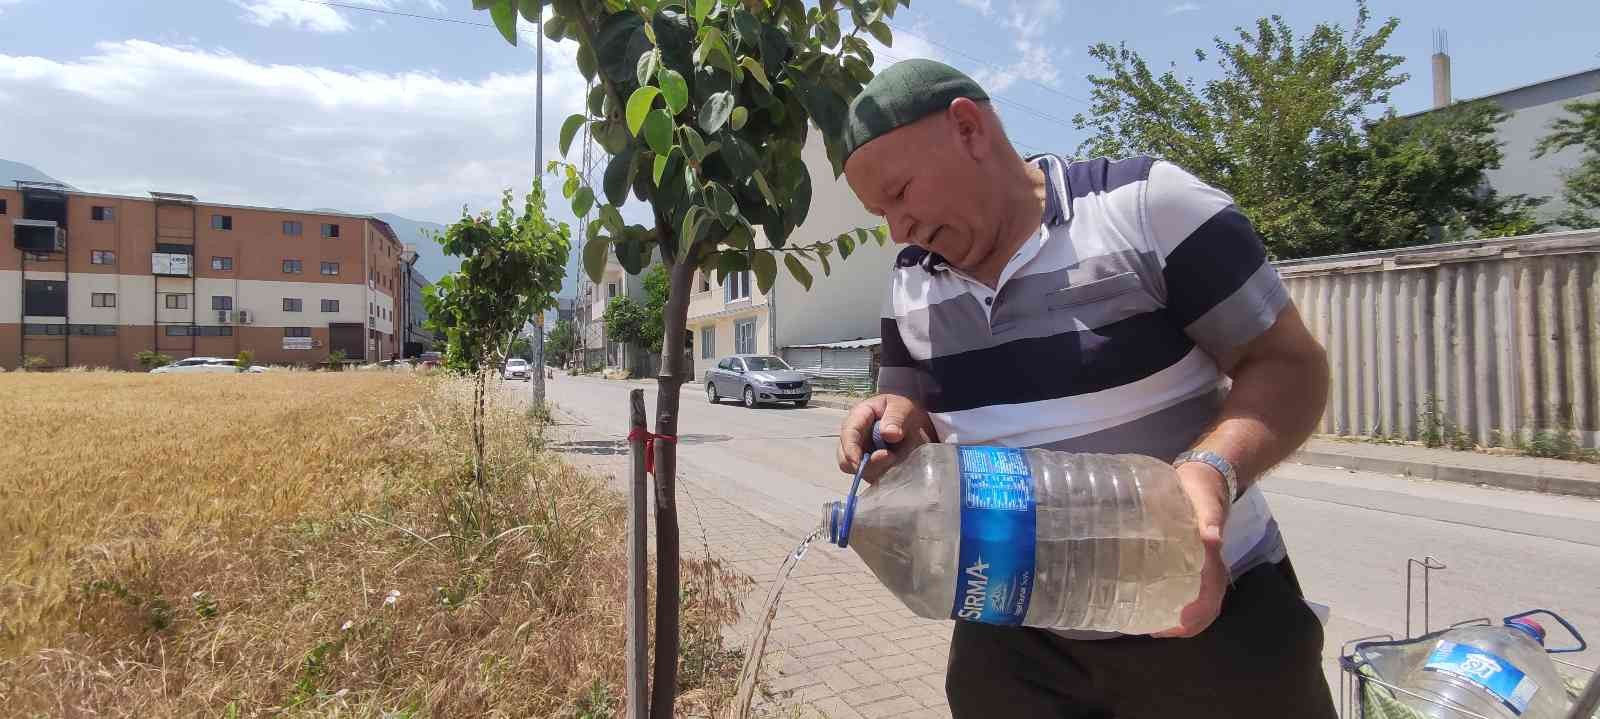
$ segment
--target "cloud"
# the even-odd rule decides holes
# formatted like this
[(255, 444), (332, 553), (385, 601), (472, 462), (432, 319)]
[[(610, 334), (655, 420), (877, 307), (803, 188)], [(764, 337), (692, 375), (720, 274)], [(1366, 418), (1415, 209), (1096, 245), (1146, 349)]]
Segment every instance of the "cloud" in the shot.
[(1057, 57), (1071, 52), (1044, 40), (1045, 35), (1061, 17), (1063, 10), (1063, 0), (1013, 0), (1002, 22), (1012, 33), (1017, 59), (1008, 64), (980, 69), (972, 76), (991, 93), (1003, 93), (1018, 81), (1027, 80), (1054, 87), (1061, 74), (1055, 62)]
[[(511, 70), (463, 80), (421, 72), (384, 73), (300, 65), (265, 64), (229, 52), (130, 40), (102, 43), (85, 56), (64, 60), (0, 54), (0, 97), (7, 97), (7, 136), (27, 139), (28, 155), (16, 157), (88, 190), (137, 195), (153, 190), (192, 193), (208, 201), (301, 208), (332, 207), (356, 211), (386, 210), (416, 218), (449, 221), (468, 203), (474, 211), (496, 206), (501, 188), (527, 188), (533, 176), (534, 80), (531, 57), (506, 47)], [(562, 118), (578, 110), (584, 94), (572, 43), (546, 43), (545, 157), (557, 158), (556, 139)], [(557, 193), (551, 202), (558, 215), (568, 215)], [(488, 30), (484, 42), (502, 42)]]
[(1194, 2), (1185, 1), (1173, 5), (1167, 8), (1164, 14), (1170, 16), (1196, 11), (1201, 9), (1200, 5)]
[(337, 10), (328, 6), (294, 0), (234, 0), (234, 4), (245, 11), (244, 20), (263, 27), (271, 27), (280, 23), (296, 29), (302, 29), (319, 33), (341, 33), (351, 30), (352, 26)]
[(984, 17), (992, 17), (993, 11), (992, 0), (956, 0), (959, 5), (975, 10)]

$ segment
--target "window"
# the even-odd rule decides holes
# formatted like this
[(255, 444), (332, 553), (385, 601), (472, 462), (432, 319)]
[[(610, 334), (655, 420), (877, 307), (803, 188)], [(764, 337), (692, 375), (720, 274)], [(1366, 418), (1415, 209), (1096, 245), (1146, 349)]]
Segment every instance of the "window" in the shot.
[(369, 302), (369, 315), (376, 315), (376, 308), (375, 304)]
[(67, 316), (67, 287), (65, 281), (45, 280), (26, 280), (24, 286), (24, 314), (36, 316)]
[(189, 296), (185, 294), (167, 294), (165, 297), (165, 308), (170, 309), (189, 309)]
[(311, 328), (307, 327), (285, 327), (283, 337), (311, 337)]
[(28, 323), (24, 325), (24, 335), (31, 336), (61, 336), (66, 334), (67, 328), (66, 324), (50, 324)]
[(221, 256), (213, 256), (211, 260), (211, 266), (213, 270), (220, 271), (231, 271), (233, 268), (233, 258)]
[(165, 325), (165, 335), (169, 337), (184, 337), (191, 336), (191, 327), (188, 325)]
[(756, 319), (748, 319), (735, 322), (735, 354), (752, 354), (756, 352)]
[(750, 274), (748, 270), (732, 273), (726, 276), (723, 282), (725, 301), (732, 301), (750, 298)]
[(709, 292), (711, 289), (710, 277), (708, 273), (700, 272), (698, 280), (698, 292)]
[(701, 358), (708, 359), (715, 357), (715, 326), (711, 327), (703, 327), (700, 332), (701, 338)]
[(99, 308), (109, 308), (116, 307), (116, 293), (91, 293), (91, 306)]
[(284, 259), (282, 262), (282, 272), (286, 274), (298, 274), (302, 273), (302, 261), (297, 259)]
[(155, 251), (159, 253), (176, 254), (193, 254), (193, 246), (189, 244), (163, 243), (157, 243)]
[(321, 312), (331, 312), (335, 313), (340, 311), (340, 301), (337, 299), (321, 299)]
[(116, 325), (92, 324), (75, 324), (71, 326), (71, 334), (81, 336), (116, 336)]
[(339, 268), (340, 266), (338, 262), (321, 262), (321, 275), (334, 276), (339, 275)]
[(618, 293), (618, 287), (617, 283), (607, 283), (607, 299), (615, 298)]
[(323, 238), (336, 238), (340, 237), (340, 230), (338, 224), (323, 223), (321, 226), (321, 233)]
[(113, 208), (105, 206), (93, 206), (91, 209), (91, 220), (96, 221), (112, 221), (114, 218)]
[(102, 265), (110, 265), (115, 264), (115, 254), (113, 251), (99, 250), (91, 250), (91, 264)]
[(195, 326), (192, 333), (196, 336), (206, 336), (210, 337), (223, 336), (233, 336), (233, 328), (229, 326)]
[(0, 198), (0, 214), (7, 214), (7, 200), (4, 198)]
[(233, 298), (230, 296), (211, 296), (211, 308), (214, 310), (233, 310)]
[(282, 233), (285, 235), (298, 236), (302, 234), (302, 223), (298, 221), (282, 221)]
[(214, 230), (227, 231), (231, 231), (232, 227), (232, 217), (228, 215), (214, 214), (211, 217), (211, 228)]
[(302, 312), (302, 300), (298, 298), (282, 298), (282, 310), (285, 312)]

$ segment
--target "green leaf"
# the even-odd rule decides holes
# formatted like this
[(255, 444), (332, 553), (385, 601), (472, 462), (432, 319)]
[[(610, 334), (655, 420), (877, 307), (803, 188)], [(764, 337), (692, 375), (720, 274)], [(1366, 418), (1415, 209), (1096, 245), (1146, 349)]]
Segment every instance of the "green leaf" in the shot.
[(608, 201), (613, 205), (622, 205), (626, 200), (634, 172), (633, 166), (637, 152), (636, 146), (628, 145), (618, 154), (613, 156), (606, 168), (603, 179), (603, 190)]
[(747, 48), (754, 48), (758, 46), (761, 32), (761, 25), (758, 19), (744, 8), (737, 8), (733, 14), (733, 28), (740, 43)]
[(823, 133), (825, 140), (840, 135), (847, 110), (847, 103), (835, 92), (818, 84), (811, 78), (802, 73), (791, 73), (801, 103), (812, 120)]
[(583, 250), (583, 261), (586, 272), (591, 281), (596, 283), (601, 282), (605, 266), (609, 241), (600, 238), (590, 237), (585, 244)]
[(831, 268), (828, 257), (828, 250), (830, 249), (828, 245), (819, 245), (818, 259), (822, 267), (825, 276), (831, 275)]
[(542, 11), (544, 4), (544, 0), (521, 0), (518, 4), (521, 13), (524, 19), (531, 23), (538, 23), (542, 21)]
[(745, 55), (740, 58), (739, 64), (753, 76), (759, 84), (769, 92), (772, 92), (772, 87), (762, 66), (755, 58)]
[(757, 169), (753, 176), (758, 188), (770, 207), (777, 208), (780, 206), (765, 178), (762, 172)]
[(751, 249), (754, 232), (744, 217), (740, 217), (738, 222), (728, 233), (724, 238), (724, 242), (733, 247), (741, 249)]
[(847, 260), (850, 255), (853, 251), (855, 246), (855, 241), (850, 233), (840, 234), (836, 239), (836, 243), (842, 260)]
[(715, 134), (728, 120), (735, 105), (735, 100), (731, 92), (724, 91), (713, 94), (709, 97), (699, 112), (699, 126), (708, 134)]
[(568, 117), (564, 122), (560, 130), (559, 139), (559, 149), (563, 156), (569, 154), (572, 143), (576, 135), (586, 120), (586, 116), (579, 112)]
[(581, 45), (578, 50), (576, 57), (577, 64), (580, 72), (586, 81), (592, 82), (596, 76), (597, 70), (597, 63), (592, 48), (586, 45)]
[(499, 0), (489, 8), (494, 24), (506, 41), (514, 46), (517, 45), (516, 19), (517, 13), (515, 0)]
[[(652, 23), (644, 23), (642, 29), (648, 41), (653, 45), (658, 45), (655, 32)], [(648, 12), (653, 14), (653, 8)]]
[(874, 74), (868, 65), (860, 59), (853, 56), (844, 56), (842, 63), (849, 74), (858, 81), (864, 84), (870, 82)]
[(652, 50), (641, 55), (635, 66), (635, 74), (639, 85), (644, 86), (650, 85), (650, 81), (655, 77), (659, 66), (660, 56), (660, 50)]
[(567, 21), (564, 17), (556, 16), (543, 23), (543, 31), (546, 37), (553, 41), (560, 41), (564, 34), (566, 27)]
[(685, 213), (679, 236), (678, 251), (678, 257), (688, 257), (691, 249), (695, 241), (702, 222), (705, 210), (699, 206), (693, 206)]
[(786, 254), (785, 259), (785, 263), (791, 274), (808, 292), (811, 287), (812, 281), (812, 275), (804, 266), (800, 260), (793, 254)]
[(571, 205), (574, 216), (582, 218), (589, 212), (593, 205), (595, 199), (592, 188), (587, 187), (581, 187), (574, 194)]
[(625, 229), (625, 224), (616, 206), (608, 204), (600, 206), (599, 215), (599, 219), (602, 225), (613, 233), (613, 235), (620, 235)]
[(744, 126), (748, 118), (748, 111), (746, 107), (741, 106), (735, 108), (732, 112), (729, 119), (729, 126), (735, 131), (741, 130)]
[[(729, 132), (724, 132), (719, 136), (723, 139), (722, 158), (735, 177), (744, 178), (749, 177), (757, 168), (757, 158), (755, 150), (742, 138), (736, 134)], [(709, 145), (706, 153), (712, 152)]]
[(886, 24), (880, 20), (869, 23), (867, 29), (871, 35), (886, 47), (892, 47), (893, 40), (891, 30)]
[(890, 239), (890, 233), (887, 225), (879, 225), (869, 230), (879, 246), (884, 246), (886, 242)]
[(646, 116), (651, 109), (656, 98), (661, 93), (658, 88), (646, 85), (641, 87), (634, 91), (627, 102), (626, 113), (626, 121), (629, 132), (632, 136), (637, 136)]
[(714, 182), (709, 182), (706, 189), (707, 206), (714, 212), (725, 219), (724, 224), (728, 224), (727, 219), (736, 216), (737, 208), (734, 198), (722, 184)]
[(764, 294), (770, 292), (777, 272), (776, 261), (771, 252), (767, 251), (758, 251), (751, 254), (752, 269), (754, 273), (759, 290)]
[(658, 83), (669, 109), (674, 116), (681, 112), (688, 106), (689, 98), (688, 86), (683, 76), (676, 71), (663, 67), (658, 72)]
[(688, 149), (688, 155), (690, 159), (697, 163), (703, 160), (707, 153), (704, 141), (698, 132), (693, 127), (685, 126), (683, 129), (685, 144)]
[(674, 125), (671, 117), (665, 110), (657, 109), (650, 111), (645, 118), (642, 129), (648, 146), (659, 155), (664, 155), (669, 151), (672, 145), (672, 134)]
[[(660, 187), (662, 180), (671, 158), (671, 151), (667, 153), (659, 153), (654, 157), (652, 172), (652, 180), (657, 187)], [(674, 146), (671, 150), (677, 150), (678, 146)]]
[(702, 23), (715, 6), (717, 0), (690, 0), (692, 4), (691, 15), (697, 24)]

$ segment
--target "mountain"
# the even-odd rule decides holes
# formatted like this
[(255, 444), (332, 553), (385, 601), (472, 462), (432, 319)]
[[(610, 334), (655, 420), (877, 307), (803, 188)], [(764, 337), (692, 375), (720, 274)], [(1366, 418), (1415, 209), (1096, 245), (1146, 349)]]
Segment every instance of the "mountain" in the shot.
[(416, 267), (430, 282), (437, 280), (445, 274), (456, 271), (459, 267), (459, 259), (445, 255), (437, 242), (431, 238), (433, 233), (443, 233), (445, 226), (437, 223), (415, 220), (388, 213), (372, 213), (373, 216), (389, 224), (403, 244), (413, 244), (416, 248), (418, 255)]
[(27, 164), (0, 159), (0, 184), (10, 185), (18, 180), (24, 181), (47, 182), (61, 182), (47, 175), (32, 166)]

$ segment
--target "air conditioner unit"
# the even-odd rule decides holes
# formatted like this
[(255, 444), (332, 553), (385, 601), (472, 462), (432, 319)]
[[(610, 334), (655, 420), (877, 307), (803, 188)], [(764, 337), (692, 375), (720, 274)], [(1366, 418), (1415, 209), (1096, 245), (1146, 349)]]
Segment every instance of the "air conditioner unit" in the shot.
[(218, 324), (228, 324), (230, 315), (229, 311), (225, 310), (217, 310), (216, 312)]
[(245, 310), (240, 310), (235, 313), (235, 321), (239, 324), (250, 324), (252, 321), (252, 316), (250, 312)]

